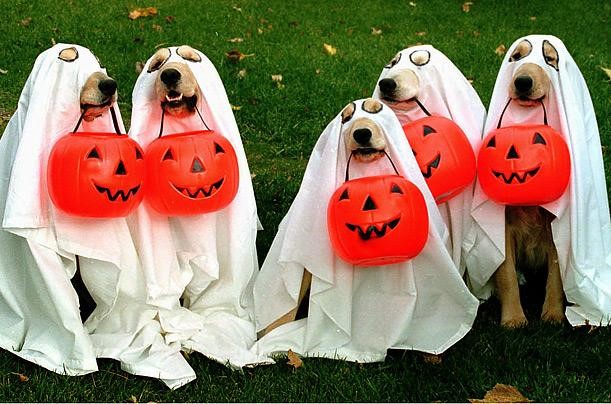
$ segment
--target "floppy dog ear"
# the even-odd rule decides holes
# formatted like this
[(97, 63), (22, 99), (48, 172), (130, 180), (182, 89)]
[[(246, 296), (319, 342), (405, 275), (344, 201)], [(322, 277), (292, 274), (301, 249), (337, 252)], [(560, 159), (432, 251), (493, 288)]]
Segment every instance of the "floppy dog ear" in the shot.
[(558, 64), (559, 60), (558, 52), (554, 46), (548, 41), (544, 39), (543, 44), (543, 48), (542, 50), (545, 62), (552, 67), (557, 71), (560, 69)]
[(353, 116), (356, 109), (356, 104), (352, 101), (350, 104), (345, 107), (341, 114), (342, 120), (341, 119), (342, 123), (343, 124), (349, 121)]
[(59, 53), (58, 58), (63, 61), (68, 62), (72, 62), (78, 59), (79, 55), (77, 49), (74, 47), (70, 47), (65, 49), (64, 49)]
[(147, 72), (150, 73), (159, 70), (167, 61), (171, 57), (171, 52), (169, 48), (162, 48), (157, 51), (154, 55), (149, 65)]
[(201, 58), (199, 54), (191, 47), (187, 45), (182, 45), (176, 51), (179, 56), (186, 60), (193, 62), (201, 62)]
[(430, 60), (431, 59), (431, 55), (429, 51), (425, 50), (414, 50), (409, 56), (410, 60), (414, 65), (419, 66), (423, 66), (427, 64)]
[(509, 59), (509, 62), (514, 62), (519, 60), (527, 56), (531, 53), (532, 49), (532, 45), (531, 42), (526, 39), (524, 39), (515, 47)]
[(399, 52), (392, 58), (388, 64), (383, 67), (389, 69), (395, 66), (400, 60), (402, 55), (401, 52)]
[(362, 107), (363, 111), (374, 114), (379, 112), (383, 109), (383, 104), (377, 100), (370, 98), (369, 98), (362, 103)]

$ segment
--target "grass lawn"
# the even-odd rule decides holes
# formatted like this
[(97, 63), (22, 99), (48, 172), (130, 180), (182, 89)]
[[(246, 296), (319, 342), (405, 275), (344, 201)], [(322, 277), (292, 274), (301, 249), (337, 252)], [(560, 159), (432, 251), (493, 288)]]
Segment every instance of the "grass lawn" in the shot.
[[(87, 1), (66, 0), (42, 1), (2, 0), (2, 34), (0, 38), (0, 130), (7, 124), (36, 56), (55, 42), (78, 43), (92, 49), (119, 84), (120, 109), (127, 124), (131, 108), (131, 90), (137, 77), (135, 62), (146, 60), (158, 46), (189, 44), (203, 51), (216, 64), (233, 105), (241, 107), (235, 113), (250, 163), (261, 220), (266, 229), (258, 234), (259, 262), (265, 257), (278, 225), (297, 192), (312, 146), (328, 122), (351, 100), (369, 96), (385, 63), (399, 50), (415, 43), (431, 43), (447, 55), (472, 81), (486, 106), (502, 59), (494, 50), (501, 44), (508, 46), (518, 37), (532, 33), (554, 34), (563, 40), (584, 74), (594, 103), (603, 145), (608, 187), (611, 179), (611, 93), (607, 77), (599, 67), (611, 67), (611, 3), (603, 1), (473, 1), (469, 13), (462, 10), (463, 1), (396, 0), (360, 2), (273, 0), (264, 1), (230, 0), (187, 2), (175, 0)], [(159, 381), (126, 374), (115, 362), (101, 360), (99, 373), (73, 378), (57, 375), (0, 351), (0, 401), (461, 401), (480, 397), (497, 383), (513, 384), (530, 399), (540, 401), (611, 401), (611, 329), (573, 330), (568, 327), (550, 327), (533, 320), (524, 330), (508, 331), (498, 328), (498, 306), (492, 301), (484, 304), (472, 332), (443, 355), (439, 364), (427, 363), (419, 352), (393, 352), (384, 363), (363, 365), (326, 360), (305, 359), (303, 368), (294, 370), (280, 361), (278, 365), (233, 372), (194, 353), (188, 358), (199, 379), (176, 391), (168, 391)], [(159, 15), (130, 21), (127, 16), (131, 8), (156, 6)], [(224, 53), (234, 48), (249, 56), (238, 63), (229, 62)], [(329, 56), (323, 49), (323, 42), (338, 48), (336, 56)], [(271, 74), (283, 75), (282, 89), (271, 78)], [(29, 381), (20, 381), (18, 374), (28, 375)]]

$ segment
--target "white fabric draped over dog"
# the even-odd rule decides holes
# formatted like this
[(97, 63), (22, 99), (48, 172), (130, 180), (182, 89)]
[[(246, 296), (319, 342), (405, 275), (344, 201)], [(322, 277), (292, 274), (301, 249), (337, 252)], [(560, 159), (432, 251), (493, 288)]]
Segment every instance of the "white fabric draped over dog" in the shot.
[[(363, 100), (358, 100), (353, 118), (368, 117), (381, 127), (387, 142), (387, 151), (394, 161), (399, 172), (422, 190), (430, 213), (429, 236), (424, 250), (415, 258), (403, 263), (370, 268), (354, 267), (334, 255), (327, 231), (327, 205), (332, 194), (343, 182), (348, 156), (343, 138), (348, 130), (349, 123), (342, 125), (341, 114), (335, 117), (322, 133), (312, 153), (296, 198), (282, 222), (255, 284), (255, 301), (257, 328), (262, 330), (283, 315), (296, 307), (304, 270), (312, 274), (308, 317), (277, 327), (259, 340), (254, 348), (260, 355), (292, 350), (302, 355), (335, 358), (362, 362), (383, 361), (388, 348), (411, 349), (435, 353), (442, 352), (468, 333), (476, 314), (478, 303), (465, 286), (440, 237), (445, 226), (413, 156), (398, 120), (389, 108), (384, 106), (378, 114), (370, 114), (362, 109)], [(350, 179), (393, 172), (387, 158), (370, 163), (351, 162)]]
[[(174, 389), (191, 380), (194, 376), (192, 370), (179, 375), (175, 362), (181, 361), (178, 370), (189, 366), (180, 355), (179, 350), (196, 350), (217, 361), (237, 368), (247, 365), (271, 361), (266, 358), (260, 358), (249, 350), (256, 338), (252, 304), (252, 280), (258, 268), (255, 243), (258, 222), (251, 178), (239, 132), (224, 88), (216, 69), (207, 57), (198, 51), (200, 62), (186, 60), (179, 56), (176, 47), (170, 47), (171, 57), (166, 61), (186, 63), (193, 73), (201, 90), (197, 105), (207, 125), (227, 138), (235, 149), (238, 160), (240, 181), (237, 195), (231, 204), (221, 211), (199, 215), (169, 218), (156, 213), (145, 201), (130, 219), (130, 227), (142, 262), (143, 272), (122, 285), (122, 294), (116, 307), (120, 313), (98, 328), (98, 334), (108, 330), (111, 336), (122, 328), (130, 337), (115, 349), (108, 349), (103, 355), (121, 360), (124, 368), (133, 373), (160, 378)], [(147, 72), (152, 59), (148, 59), (137, 81), (133, 93), (133, 104), (130, 133), (145, 148), (158, 137), (162, 112), (160, 102), (155, 92), (155, 81), (160, 71)], [(197, 114), (179, 119), (166, 114), (163, 134), (170, 134), (205, 129)], [(179, 305), (182, 296), (185, 308)]]
[[(73, 130), (80, 116), (80, 90), (93, 72), (103, 71), (95, 57), (88, 49), (77, 45), (57, 44), (38, 56), (20, 97), (17, 109), (6, 128), (0, 142), (0, 213), (2, 225), (0, 238), (0, 347), (59, 374), (80, 375), (97, 370), (95, 350), (80, 318), (78, 297), (70, 281), (76, 270), (76, 256), (80, 257), (81, 276), (98, 305), (87, 321), (96, 322), (106, 317), (115, 301), (120, 271), (137, 266), (138, 259), (125, 219), (86, 219), (69, 216), (54, 208), (49, 199), (46, 180), (47, 161), (51, 148), (58, 139)], [(110, 114), (106, 112), (91, 122), (83, 122), (79, 131), (114, 132)], [(75, 61), (64, 61), (59, 58), (60, 51), (73, 47), (79, 54)]]
[[(560, 132), (568, 144), (571, 155), (571, 175), (569, 187), (561, 198), (542, 207), (556, 216), (552, 223), (552, 235), (557, 249), (563, 288), (569, 304), (566, 310), (567, 318), (572, 325), (608, 325), (611, 320), (611, 228), (600, 138), (592, 102), (583, 76), (563, 43), (555, 36), (532, 35), (519, 39), (510, 47), (502, 63), (493, 92), (484, 133), (495, 129), (502, 111), (509, 99), (508, 90), (514, 72), (525, 63), (533, 63), (542, 67), (551, 80), (550, 92), (543, 101), (547, 110), (549, 125)], [(476, 294), (486, 298), (490, 291), (489, 282), (494, 272), (505, 259), (505, 207), (489, 200), (477, 183), (474, 196), (472, 214), (476, 223), (467, 241), (470, 245), (467, 261), (471, 283)], [(515, 123), (543, 123), (543, 110), (540, 106), (527, 108), (512, 102), (503, 116), (502, 125), (506, 126)], [(546, 63), (543, 53), (543, 41), (548, 41), (558, 51), (558, 71)], [(517, 45), (525, 39), (533, 45), (530, 54), (513, 63), (509, 60)]]
[[(473, 87), (448, 57), (430, 45), (420, 45), (407, 48), (399, 52), (400, 58), (394, 66), (383, 68), (372, 96), (390, 105), (382, 96), (378, 83), (403, 69), (412, 70), (418, 78), (419, 86), (417, 98), (433, 116), (442, 116), (452, 120), (463, 130), (474, 150), (478, 150), (486, 114), (485, 108)], [(465, 272), (465, 263), (463, 241), (472, 223), (470, 213), (473, 189), (471, 185), (447, 202), (439, 205), (440, 212), (447, 226), (447, 231), (442, 238), (447, 241), (450, 253), (461, 274)], [(428, 116), (413, 102), (413, 107), (406, 111), (393, 109), (402, 125)], [(414, 60), (428, 53), (428, 61), (421, 65), (414, 64)]]

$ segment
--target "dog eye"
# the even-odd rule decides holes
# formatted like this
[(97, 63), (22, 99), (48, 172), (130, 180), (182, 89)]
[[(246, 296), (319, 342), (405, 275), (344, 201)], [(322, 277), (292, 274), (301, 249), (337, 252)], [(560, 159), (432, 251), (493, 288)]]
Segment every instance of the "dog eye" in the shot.
[(384, 67), (389, 69), (393, 67), (400, 61), (401, 57), (401, 53), (399, 53), (395, 55), (387, 65)]
[(542, 135), (540, 133), (536, 132), (533, 140), (533, 144), (541, 144), (546, 145), (546, 142)]
[(214, 144), (215, 146), (215, 154), (224, 153), (225, 153), (225, 151), (219, 144), (215, 142)]
[(339, 201), (347, 199), (349, 199), (348, 190), (349, 189), (345, 189), (342, 193), (339, 198)]
[(488, 142), (486, 146), (487, 147), (494, 147), (495, 149), (496, 145), (496, 138), (494, 135)]
[(95, 147), (87, 154), (86, 159), (101, 159), (97, 147)]
[(399, 186), (398, 185), (393, 183), (391, 187), (391, 193), (396, 193), (403, 194), (403, 192)]
[(154, 56), (152, 61), (151, 62), (147, 71), (149, 73), (151, 73), (160, 69), (167, 61), (170, 58), (171, 54), (170, 50), (166, 48), (159, 50)]
[(176, 52), (179, 56), (185, 60), (195, 62), (201, 62), (201, 58), (199, 54), (192, 48), (188, 46), (184, 45), (180, 47), (179, 47)]
[(519, 52), (515, 52), (510, 58), (509, 61), (512, 62), (517, 61), (521, 59), (521, 56)]
[(162, 161), (169, 160), (174, 160), (175, 162), (175, 158), (174, 157), (171, 149), (168, 149), (164, 155), (162, 159)]
[(138, 160), (143, 159), (143, 155), (141, 150), (138, 148), (135, 149), (136, 159)]

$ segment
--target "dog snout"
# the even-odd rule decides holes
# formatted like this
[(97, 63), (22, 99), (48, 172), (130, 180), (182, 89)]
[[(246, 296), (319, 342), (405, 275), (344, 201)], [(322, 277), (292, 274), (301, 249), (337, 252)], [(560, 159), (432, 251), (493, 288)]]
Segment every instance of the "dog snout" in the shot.
[(99, 81), (98, 86), (99, 90), (105, 95), (109, 97), (113, 96), (115, 93), (117, 88), (117, 84), (113, 79), (107, 78), (109, 79), (104, 79)]
[(366, 128), (362, 128), (354, 131), (353, 136), (354, 139), (358, 144), (363, 145), (367, 145), (372, 137), (372, 133), (370, 129)]
[(381, 92), (387, 94), (391, 93), (396, 89), (397, 85), (396, 81), (394, 79), (390, 78), (386, 78), (379, 81), (379, 87), (381, 91)]
[(521, 93), (527, 93), (532, 89), (533, 85), (533, 81), (531, 77), (524, 75), (520, 75), (522, 76), (518, 76), (514, 81), (514, 84), (517, 91)]
[(173, 85), (177, 83), (180, 79), (181, 78), (181, 74), (177, 69), (171, 68), (169, 68), (164, 70), (161, 74), (161, 80), (164, 84), (169, 85)]

